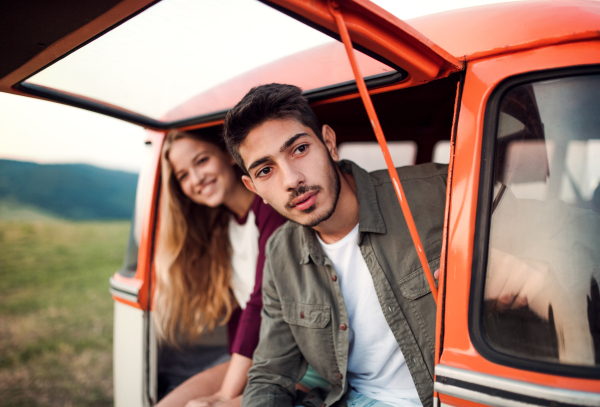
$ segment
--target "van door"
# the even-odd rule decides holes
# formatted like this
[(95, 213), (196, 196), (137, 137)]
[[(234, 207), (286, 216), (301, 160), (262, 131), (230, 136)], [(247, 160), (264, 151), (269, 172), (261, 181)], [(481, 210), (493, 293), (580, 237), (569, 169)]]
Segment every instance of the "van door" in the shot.
[(599, 282), (600, 278), (599, 149), (600, 124), (597, 113), (600, 106), (600, 54), (589, 51), (600, 46), (597, 41), (584, 44), (575, 42), (524, 52), (472, 61), (466, 72), (457, 131), (450, 207), (447, 258), (440, 354), (440, 362), (436, 367), (435, 389), (442, 405), (541, 406), (600, 406), (599, 380), (600, 374)]
[(113, 374), (114, 380), (114, 406), (152, 406), (156, 399), (156, 342), (150, 310), (153, 278), (153, 256), (157, 217), (157, 200), (159, 195), (160, 181), (159, 163), (164, 133), (148, 132), (146, 139), (146, 151), (138, 182), (135, 207), (129, 240), (123, 267), (110, 279), (110, 291), (114, 300)]

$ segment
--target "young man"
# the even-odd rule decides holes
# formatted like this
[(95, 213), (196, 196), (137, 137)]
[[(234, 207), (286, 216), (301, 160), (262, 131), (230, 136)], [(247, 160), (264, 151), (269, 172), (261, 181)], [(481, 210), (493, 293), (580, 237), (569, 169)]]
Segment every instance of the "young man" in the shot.
[[(321, 127), (300, 89), (290, 85), (271, 84), (252, 89), (228, 115), (225, 122), (225, 137), (229, 150), (246, 174), (243, 178), (245, 185), (291, 221), (282, 226), (270, 239), (264, 273), (261, 336), (243, 399), (243, 406), (293, 406), (296, 383), (300, 381), (309, 365), (331, 384), (329, 392), (311, 392), (304, 402), (315, 405), (406, 406), (431, 405), (433, 389), (436, 308), (387, 171), (368, 173), (350, 161), (338, 161), (334, 130), (327, 125)], [(427, 164), (399, 169), (399, 174), (432, 271), (438, 268), (441, 249), (447, 170), (443, 165)]]

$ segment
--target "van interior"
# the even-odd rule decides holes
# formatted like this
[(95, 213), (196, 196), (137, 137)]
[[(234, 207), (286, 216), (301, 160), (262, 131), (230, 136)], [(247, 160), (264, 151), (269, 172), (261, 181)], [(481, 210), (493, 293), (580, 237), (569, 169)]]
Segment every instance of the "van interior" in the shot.
[[(417, 87), (380, 92), (371, 96), (391, 152), (396, 167), (430, 162), (449, 163), (450, 142), (456, 94), (460, 77), (458, 73)], [(369, 171), (386, 168), (382, 153), (377, 143), (362, 101), (356, 94), (352, 98), (336, 101), (324, 100), (311, 104), (321, 124), (329, 124), (336, 132), (341, 159), (350, 159)], [(165, 345), (159, 345), (157, 360), (157, 396), (159, 400), (188, 378), (227, 359), (227, 335), (225, 327), (218, 327), (213, 334), (207, 334), (194, 345), (177, 348)], [(220, 133), (222, 125), (188, 131), (193, 132), (207, 132), (213, 135)]]

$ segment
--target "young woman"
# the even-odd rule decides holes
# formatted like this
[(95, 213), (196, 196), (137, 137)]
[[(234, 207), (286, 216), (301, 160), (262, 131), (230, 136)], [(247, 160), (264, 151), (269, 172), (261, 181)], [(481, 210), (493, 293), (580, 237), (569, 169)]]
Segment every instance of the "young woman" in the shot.
[(262, 304), (261, 289), (265, 247), (268, 237), (286, 220), (243, 186), (240, 171), (219, 137), (205, 130), (192, 132), (171, 131), (167, 134), (162, 153), (162, 166), (163, 200), (161, 204), (159, 237), (156, 258), (157, 289), (154, 301), (154, 312), (159, 341), (177, 345), (182, 342), (193, 343), (203, 333), (211, 330), (220, 324), (228, 323), (230, 360), (197, 374), (183, 383), (161, 400), (159, 406), (209, 407), (219, 404), (220, 407), (240, 405), (247, 374), (252, 362), (252, 354), (258, 342)]

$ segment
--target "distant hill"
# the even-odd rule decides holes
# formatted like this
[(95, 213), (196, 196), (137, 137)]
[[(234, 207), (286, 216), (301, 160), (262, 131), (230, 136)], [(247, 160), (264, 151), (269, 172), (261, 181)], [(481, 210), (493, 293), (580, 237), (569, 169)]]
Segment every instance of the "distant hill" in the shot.
[(63, 218), (78, 220), (103, 219), (128, 219), (132, 217), (138, 175), (124, 171), (110, 170), (83, 164), (40, 164), (9, 160), (0, 160), (0, 202), (2, 207), (16, 207), (20, 205), (29, 208), (39, 208), (43, 213)]

